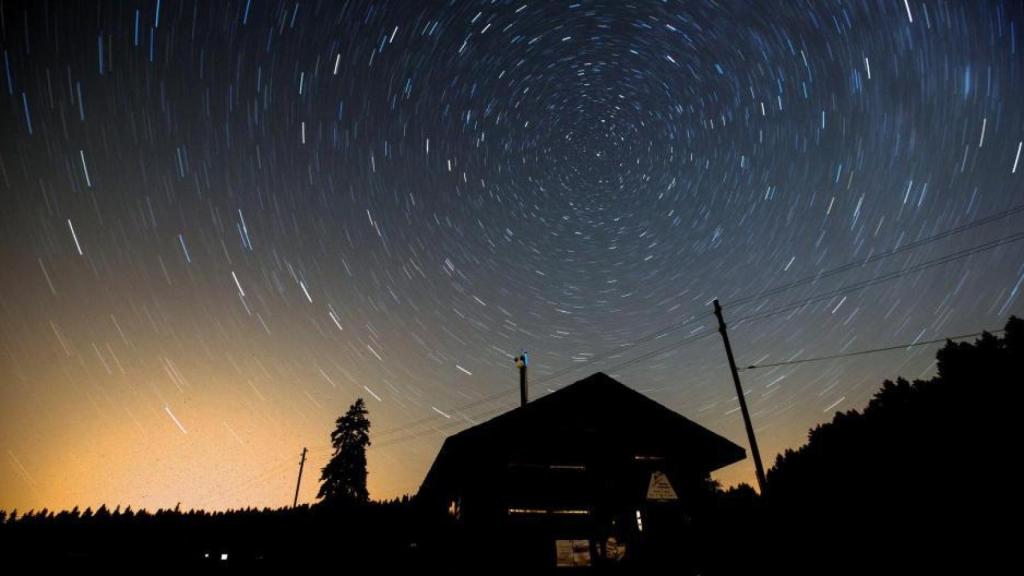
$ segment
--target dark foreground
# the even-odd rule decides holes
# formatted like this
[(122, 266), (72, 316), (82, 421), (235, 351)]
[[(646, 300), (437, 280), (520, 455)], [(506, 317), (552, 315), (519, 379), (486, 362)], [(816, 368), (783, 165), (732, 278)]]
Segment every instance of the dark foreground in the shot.
[(1001, 338), (987, 334), (974, 343), (947, 344), (937, 355), (938, 376), (925, 382), (887, 381), (864, 410), (836, 414), (834, 421), (811, 430), (807, 445), (782, 455), (769, 472), (767, 496), (761, 498), (746, 486), (724, 492), (711, 487), (702, 494), (690, 494), (667, 531), (648, 529), (625, 538), (622, 559), (606, 560), (607, 550), (592, 542), (588, 568), (554, 568), (557, 558), (551, 535), (552, 526), (542, 523), (510, 528), (467, 526), (451, 518), (427, 514), (413, 499), (326, 509), (322, 506), (218, 513), (165, 511), (150, 514), (121, 510), (34, 512), (21, 516), (0, 512), (0, 554), (6, 565), (38, 570), (57, 567), (124, 571), (211, 570), (280, 572), (322, 567), (343, 573), (493, 573), (594, 572), (680, 574), (903, 574), (1015, 572), (1017, 540), (1015, 527), (1021, 508), (1020, 489), (1014, 484), (1024, 353), (1024, 322), (1013, 318)]

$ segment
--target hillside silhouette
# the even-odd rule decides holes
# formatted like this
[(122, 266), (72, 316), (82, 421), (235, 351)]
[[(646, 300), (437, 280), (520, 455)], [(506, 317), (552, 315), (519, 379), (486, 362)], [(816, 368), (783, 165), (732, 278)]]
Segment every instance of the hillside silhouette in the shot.
[[(1012, 316), (1001, 336), (986, 333), (973, 342), (947, 343), (936, 355), (937, 375), (927, 380), (886, 380), (864, 409), (836, 413), (831, 421), (810, 430), (807, 444), (781, 454), (768, 472), (766, 494), (760, 497), (748, 486), (709, 490), (695, 505), (692, 518), (694, 541), (684, 546), (689, 556), (678, 563), (700, 574), (783, 573), (925, 573), (967, 565), (973, 572), (1002, 565), (1010, 556), (1012, 524), (1021, 505), (1018, 491), (1010, 485), (1012, 467), (1024, 353), (1024, 321)], [(419, 513), (415, 500), (407, 498), (385, 502), (352, 503), (342, 506), (302, 506), (292, 509), (248, 509), (223, 512), (115, 510), (0, 512), (0, 553), (5, 559), (34, 566), (59, 564), (114, 568), (189, 567), (207, 565), (285, 568), (326, 564), (355, 568), (419, 570), (452, 567), (461, 555), (462, 534), (443, 521)], [(509, 543), (495, 543), (496, 560)]]

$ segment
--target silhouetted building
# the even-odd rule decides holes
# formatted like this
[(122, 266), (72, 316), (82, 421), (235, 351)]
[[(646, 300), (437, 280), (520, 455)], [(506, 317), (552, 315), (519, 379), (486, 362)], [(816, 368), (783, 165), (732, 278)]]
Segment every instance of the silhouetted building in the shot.
[[(690, 504), (706, 491), (709, 472), (745, 458), (745, 450), (600, 372), (446, 439), (420, 489), (418, 500), (438, 513), (447, 513), (465, 528), (466, 533), (499, 562), (514, 558), (538, 566), (592, 565), (666, 550), (666, 544), (675, 548), (670, 553), (683, 553)], [(487, 555), (483, 548), (476, 555)]]

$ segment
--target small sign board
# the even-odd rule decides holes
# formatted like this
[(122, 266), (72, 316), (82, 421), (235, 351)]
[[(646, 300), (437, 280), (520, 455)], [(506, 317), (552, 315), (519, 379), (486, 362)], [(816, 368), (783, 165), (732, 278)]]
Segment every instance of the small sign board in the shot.
[(671, 501), (678, 500), (677, 494), (673, 488), (666, 474), (660, 471), (654, 471), (651, 475), (646, 498), (650, 501)]

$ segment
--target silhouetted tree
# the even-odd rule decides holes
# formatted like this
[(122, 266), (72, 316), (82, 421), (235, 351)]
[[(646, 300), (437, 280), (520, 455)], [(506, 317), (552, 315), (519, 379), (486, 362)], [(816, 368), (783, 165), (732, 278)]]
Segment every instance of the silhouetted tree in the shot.
[(801, 553), (791, 556), (786, 567), (790, 573), (823, 573), (822, 566), (833, 564), (850, 542), (873, 542), (848, 558), (862, 569), (885, 565), (895, 573), (902, 567), (925, 573), (966, 558), (973, 563), (996, 562), (1000, 554), (1013, 549), (1007, 532), (994, 519), (1004, 511), (1021, 509), (1020, 491), (1003, 488), (997, 479), (1012, 477), (1021, 395), (1020, 377), (1024, 355), (1024, 320), (1011, 316), (1001, 338), (986, 332), (975, 341), (949, 342), (936, 354), (938, 374), (929, 380), (886, 380), (864, 409), (836, 413), (832, 421), (812, 428), (805, 446), (783, 452), (767, 475), (768, 522), (777, 538), (765, 544), (767, 549), (785, 546), (787, 541), (802, 541)]
[(336, 427), (331, 436), (333, 451), (332, 458), (322, 470), (320, 490), (317, 497), (327, 504), (352, 503), (364, 503), (368, 502), (367, 479), (366, 448), (370, 445), (369, 434), (370, 423), (364, 401), (360, 398), (350, 406), (346, 414), (336, 419)]

